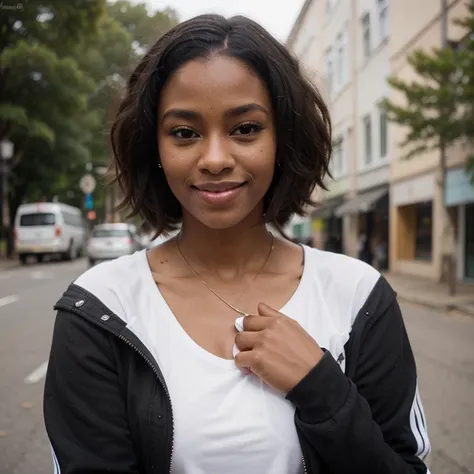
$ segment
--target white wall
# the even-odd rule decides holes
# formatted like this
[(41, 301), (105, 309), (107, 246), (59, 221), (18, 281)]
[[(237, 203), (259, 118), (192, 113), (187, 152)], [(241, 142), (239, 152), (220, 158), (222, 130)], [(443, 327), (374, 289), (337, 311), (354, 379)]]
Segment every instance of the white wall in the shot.
[[(388, 95), (390, 90), (387, 79), (390, 74), (390, 66), (388, 40), (382, 41), (379, 34), (379, 20), (377, 6), (377, 2), (373, 0), (358, 0), (357, 11), (358, 32), (357, 43), (357, 70), (358, 74), (357, 89), (357, 122), (356, 126), (358, 137), (358, 170), (362, 171), (382, 166), (388, 165), (390, 160), (390, 150), (388, 150), (387, 157), (382, 159), (380, 152), (379, 102)], [(367, 115), (371, 116), (372, 132), (372, 161), (370, 165), (365, 165), (365, 141), (363, 123), (363, 118)], [(361, 25), (361, 19), (366, 12), (370, 12), (371, 24), (371, 54), (368, 58), (364, 57), (363, 40), (363, 31)], [(390, 7), (394, 0), (389, 4), (389, 16), (390, 14)]]

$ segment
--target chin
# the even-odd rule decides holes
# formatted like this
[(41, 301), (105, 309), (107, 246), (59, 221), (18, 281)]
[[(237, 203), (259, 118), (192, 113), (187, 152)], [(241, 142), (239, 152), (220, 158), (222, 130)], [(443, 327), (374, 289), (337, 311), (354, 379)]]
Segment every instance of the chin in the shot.
[(188, 207), (186, 213), (188, 218), (198, 222), (203, 226), (209, 229), (216, 230), (227, 230), (241, 225), (247, 222), (255, 224), (256, 222), (260, 221), (262, 212), (261, 207), (257, 204), (256, 206), (244, 206), (230, 206), (226, 208), (221, 208), (207, 209), (197, 205), (194, 209)]
[(241, 223), (246, 219), (247, 215), (236, 215), (236, 213), (228, 214), (216, 212), (214, 215), (202, 215), (197, 218), (201, 224), (210, 229), (217, 230), (225, 230), (233, 228), (237, 226)]

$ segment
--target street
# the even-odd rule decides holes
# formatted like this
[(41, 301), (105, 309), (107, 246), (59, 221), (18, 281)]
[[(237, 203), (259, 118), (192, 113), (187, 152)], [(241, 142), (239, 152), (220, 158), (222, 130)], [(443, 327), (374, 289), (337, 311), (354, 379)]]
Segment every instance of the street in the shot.
[[(0, 446), (0, 474), (48, 474), (53, 472), (48, 442), (44, 431), (42, 417), (42, 401), (43, 385), (54, 318), (53, 305), (71, 281), (87, 268), (85, 260), (72, 263), (54, 263), (17, 268), (0, 272)], [(463, 474), (474, 473), (474, 352), (474, 318), (453, 314), (440, 313), (417, 306), (402, 305), (409, 333), (417, 360), (421, 391), (433, 449), (429, 462), (432, 474)]]

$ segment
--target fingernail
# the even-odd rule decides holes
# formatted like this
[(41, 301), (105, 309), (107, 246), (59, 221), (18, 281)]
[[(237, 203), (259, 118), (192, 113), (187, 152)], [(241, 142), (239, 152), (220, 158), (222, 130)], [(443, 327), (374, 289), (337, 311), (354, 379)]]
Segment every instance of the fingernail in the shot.
[(240, 369), (241, 371), (244, 375), (248, 375), (252, 374), (252, 372), (249, 368), (245, 367), (243, 367)]
[(246, 316), (244, 316), (237, 318), (235, 321), (235, 327), (238, 332), (242, 332), (244, 329), (244, 317)]

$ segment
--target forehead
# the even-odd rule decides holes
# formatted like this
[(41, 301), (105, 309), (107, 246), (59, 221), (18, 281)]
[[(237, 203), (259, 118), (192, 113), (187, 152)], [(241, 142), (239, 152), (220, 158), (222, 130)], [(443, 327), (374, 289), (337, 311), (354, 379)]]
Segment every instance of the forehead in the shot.
[(270, 110), (270, 98), (266, 87), (257, 75), (244, 63), (236, 59), (223, 56), (218, 56), (210, 59), (198, 59), (190, 61), (185, 64), (172, 75), (163, 89), (160, 98), (160, 112), (164, 113), (166, 109), (175, 107), (203, 109), (208, 108), (216, 111), (244, 103), (257, 103)]

